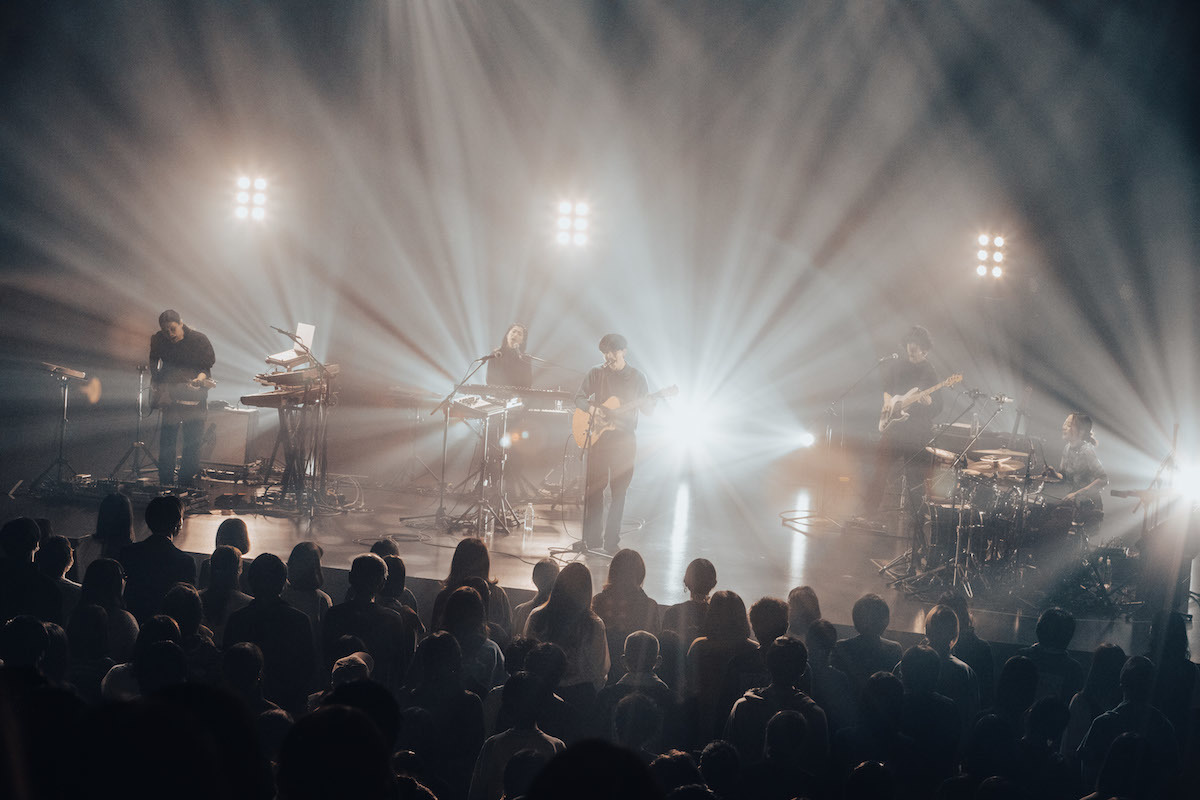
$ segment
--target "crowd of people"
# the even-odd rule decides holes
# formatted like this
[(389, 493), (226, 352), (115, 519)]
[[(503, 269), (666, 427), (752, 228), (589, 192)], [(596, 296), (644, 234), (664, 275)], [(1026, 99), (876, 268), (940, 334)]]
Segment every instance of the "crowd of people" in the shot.
[(199, 565), (171, 541), (183, 524), (183, 505), (172, 495), (150, 501), (143, 516), (150, 535), (137, 542), (130, 500), (115, 494), (102, 501), (94, 533), (74, 541), (52, 534), (44, 520), (12, 519), (0, 531), (0, 796), (17, 799), (62, 797), (427, 798), (474, 800), (506, 798), (848, 798), (1192, 798), (1200, 784), (1197, 665), (1190, 660), (1184, 617), (1167, 613), (1154, 619), (1148, 652), (1133, 654), (1103, 643), (1085, 664), (1069, 652), (1076, 621), (1064, 609), (1047, 608), (1037, 621), (1037, 643), (998, 663), (991, 644), (976, 635), (966, 597), (948, 592), (924, 615), (925, 640), (906, 649), (888, 637), (890, 607), (878, 594), (863, 595), (851, 610), (855, 635), (840, 640), (811, 586), (796, 587), (787, 598), (760, 597), (751, 604), (720, 586), (715, 565), (696, 558), (681, 577), (690, 599), (664, 608), (642, 588), (647, 565), (634, 549), (617, 551), (600, 588), (585, 563), (538, 562), (533, 570), (536, 597), (515, 607), (491, 573), (488, 550), (478, 538), (462, 539), (428, 616), (421, 614), (395, 543), (384, 539), (352, 561), (344, 598), (326, 593), (319, 544), (301, 541), (285, 561), (267, 552), (247, 560), (252, 532), (236, 517), (221, 524), (214, 552)]

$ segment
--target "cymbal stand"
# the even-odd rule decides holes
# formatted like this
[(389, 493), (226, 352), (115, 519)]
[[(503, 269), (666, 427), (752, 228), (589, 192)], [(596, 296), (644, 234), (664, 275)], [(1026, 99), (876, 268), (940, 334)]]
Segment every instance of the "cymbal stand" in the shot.
[(144, 412), (145, 399), (145, 378), (148, 367), (144, 364), (137, 364), (137, 369), (139, 376), (139, 380), (136, 404), (136, 417), (135, 440), (120, 459), (110, 474), (110, 479), (116, 479), (126, 461), (132, 459), (130, 466), (130, 476), (135, 481), (140, 479), (143, 468), (142, 463), (143, 456), (156, 470), (158, 465), (156, 460), (145, 443), (142, 439), (142, 420), (150, 415)]

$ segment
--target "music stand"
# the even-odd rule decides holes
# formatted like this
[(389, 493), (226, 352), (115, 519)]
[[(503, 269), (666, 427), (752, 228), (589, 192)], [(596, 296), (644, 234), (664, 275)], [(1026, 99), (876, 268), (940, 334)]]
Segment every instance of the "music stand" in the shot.
[(143, 469), (142, 458), (146, 459), (157, 469), (158, 463), (143, 440), (141, 424), (143, 419), (149, 415), (143, 413), (143, 399), (145, 391), (145, 375), (148, 370), (147, 364), (138, 364), (139, 381), (136, 405), (136, 417), (135, 440), (126, 451), (109, 475), (110, 479), (116, 479), (126, 461), (132, 458), (130, 469), (132, 480), (139, 480)]
[(83, 372), (66, 367), (41, 361), (41, 367), (59, 381), (62, 398), (62, 411), (57, 434), (57, 457), (30, 483), (30, 492), (35, 491), (45, 482), (52, 471), (55, 473), (54, 483), (59, 484), (63, 483), (63, 467), (67, 470), (72, 478), (78, 474), (64, 457), (65, 436), (68, 424), (68, 409), (69, 385), (71, 381), (85, 382), (87, 375)]

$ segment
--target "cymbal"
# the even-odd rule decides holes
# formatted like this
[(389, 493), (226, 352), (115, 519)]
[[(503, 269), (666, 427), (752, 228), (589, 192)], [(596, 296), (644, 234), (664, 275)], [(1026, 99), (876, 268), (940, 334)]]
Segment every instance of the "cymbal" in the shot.
[(1009, 475), (1025, 468), (1022, 464), (1008, 463), (1008, 459), (996, 460), (989, 459), (978, 461), (968, 461), (968, 467), (964, 472), (974, 475), (994, 476)]
[(924, 449), (936, 458), (939, 462), (950, 463), (956, 459), (957, 454), (951, 451), (929, 446)]
[(1029, 454), (1021, 451), (1016, 451), (1003, 448), (993, 449), (975, 450), (971, 451), (970, 455), (979, 456), (995, 456), (1003, 458), (1027, 458)]

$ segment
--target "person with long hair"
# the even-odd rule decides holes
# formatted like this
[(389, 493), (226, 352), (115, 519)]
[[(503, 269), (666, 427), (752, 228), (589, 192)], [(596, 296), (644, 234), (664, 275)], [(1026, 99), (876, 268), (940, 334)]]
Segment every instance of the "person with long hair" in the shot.
[(486, 381), (487, 385), (497, 385), (521, 388), (529, 388), (532, 384), (532, 364), (525, 352), (527, 344), (528, 328), (520, 323), (513, 323), (506, 331), (501, 343), (491, 354), (487, 370)]
[(111, 493), (103, 498), (99, 506), (94, 533), (80, 539), (75, 549), (75, 571), (81, 583), (91, 563), (100, 558), (117, 559), (122, 548), (133, 542), (133, 514), (130, 499), (122, 493)]
[(610, 566), (605, 585), (593, 600), (593, 609), (604, 622), (612, 667), (609, 672), (608, 683), (615, 683), (626, 672), (622, 658), (626, 637), (635, 631), (644, 631), (657, 635), (660, 630), (660, 613), (658, 603), (647, 595), (643, 588), (646, 571), (644, 560), (636, 550), (622, 549), (615, 554)]
[(311, 541), (301, 541), (293, 547), (287, 561), (287, 584), (281, 596), (289, 604), (305, 613), (308, 617), (312, 626), (315, 644), (322, 641), (322, 627), (325, 616), (333, 604), (330, 596), (323, 590), (324, 580), (321, 562), (323, 550), (319, 544)]
[(87, 605), (96, 605), (105, 610), (108, 631), (109, 653), (116, 663), (131, 660), (139, 629), (139, 625), (131, 613), (126, 610), (123, 597), (125, 577), (122, 565), (114, 559), (100, 558), (92, 562), (85, 574), (76, 611)]
[(435, 599), (431, 615), (431, 629), (436, 630), (443, 628), (443, 618), (446, 601), (454, 590), (466, 584), (470, 577), (479, 577), (488, 583), (489, 598), (484, 598), (488, 614), (488, 621), (500, 627), (509, 636), (512, 632), (512, 612), (510, 602), (506, 592), (490, 574), (490, 556), (484, 542), (478, 538), (468, 537), (459, 542), (452, 557), (448, 576), (443, 582), (443, 588)]
[(685, 699), (696, 721), (695, 734), (700, 744), (719, 737), (723, 726), (730, 712), (733, 700), (729, 700), (729, 707), (724, 707), (723, 683), (728, 665), (736, 660), (752, 657), (758, 647), (750, 637), (751, 631), (744, 601), (736, 592), (725, 590), (712, 595), (701, 636), (692, 643), (687, 653), (686, 666)]
[(1061, 753), (1072, 757), (1096, 717), (1121, 703), (1121, 692), (1119, 680), (1120, 672), (1127, 658), (1123, 649), (1118, 645), (1106, 642), (1099, 645), (1093, 653), (1092, 661), (1083, 688), (1072, 697), (1069, 706), (1069, 721), (1061, 743)]
[(567, 658), (567, 668), (559, 683), (558, 693), (569, 702), (576, 702), (581, 708), (589, 708), (596, 692), (604, 685), (611, 664), (604, 623), (592, 609), (592, 575), (584, 564), (576, 562), (566, 565), (556, 579), (547, 601), (532, 611), (526, 624), (525, 634), (543, 642), (551, 642), (562, 648)]
[(470, 586), (463, 586), (452, 592), (445, 606), (443, 629), (452, 634), (460, 645), (463, 662), (463, 674), (466, 688), (484, 699), (492, 688), (503, 683), (505, 678), (504, 656), (496, 642), (489, 638), (485, 621), (486, 609), (478, 590)]
[(204, 624), (212, 631), (214, 642), (223, 642), (225, 626), (233, 613), (249, 605), (253, 598), (239, 589), (242, 566), (241, 553), (237, 548), (223, 544), (215, 550), (211, 558), (211, 585), (200, 594), (204, 611)]

